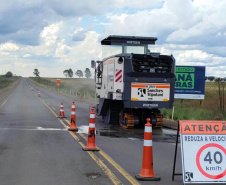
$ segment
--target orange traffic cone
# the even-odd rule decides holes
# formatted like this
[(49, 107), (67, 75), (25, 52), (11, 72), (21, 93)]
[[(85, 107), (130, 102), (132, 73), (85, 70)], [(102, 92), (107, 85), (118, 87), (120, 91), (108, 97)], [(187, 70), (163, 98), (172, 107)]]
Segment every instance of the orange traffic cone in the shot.
[(38, 97), (40, 97), (40, 90), (38, 93)]
[(88, 139), (86, 147), (81, 148), (86, 151), (99, 151), (100, 149), (96, 147), (95, 140), (95, 115), (94, 108), (91, 108), (90, 118), (89, 122), (89, 126)]
[(156, 177), (155, 172), (154, 174), (153, 163), (153, 157), (152, 140), (152, 126), (150, 123), (150, 118), (147, 119), (147, 124), (145, 124), (144, 139), (143, 155), (143, 159), (142, 168), (140, 174), (135, 176), (136, 178), (136, 179), (144, 181), (159, 181), (160, 179), (160, 177)]
[(59, 114), (58, 118), (66, 118), (64, 114), (64, 110), (63, 103), (61, 103), (60, 112), (60, 116)]
[(71, 114), (71, 124), (69, 129), (67, 130), (72, 131), (78, 131), (78, 128), (76, 126), (76, 121), (75, 106), (75, 102), (72, 103)]

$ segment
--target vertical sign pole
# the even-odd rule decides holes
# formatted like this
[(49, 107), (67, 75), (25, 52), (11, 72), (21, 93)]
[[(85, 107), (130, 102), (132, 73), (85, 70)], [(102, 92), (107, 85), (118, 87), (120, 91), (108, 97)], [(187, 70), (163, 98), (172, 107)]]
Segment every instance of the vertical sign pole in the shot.
[(172, 181), (174, 181), (174, 176), (177, 175), (183, 175), (181, 174), (175, 173), (176, 160), (177, 154), (178, 143), (179, 133), (179, 120), (178, 123), (177, 135), (176, 139), (175, 152), (174, 159), (173, 172), (172, 177)]
[(174, 107), (173, 105), (172, 116), (172, 121), (174, 117)]

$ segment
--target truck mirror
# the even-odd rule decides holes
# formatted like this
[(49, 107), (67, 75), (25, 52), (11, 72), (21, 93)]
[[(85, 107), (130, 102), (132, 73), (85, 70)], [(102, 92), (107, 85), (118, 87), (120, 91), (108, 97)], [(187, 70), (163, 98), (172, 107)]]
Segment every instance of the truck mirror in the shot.
[(94, 68), (95, 70), (95, 61), (93, 60), (91, 60), (91, 68)]

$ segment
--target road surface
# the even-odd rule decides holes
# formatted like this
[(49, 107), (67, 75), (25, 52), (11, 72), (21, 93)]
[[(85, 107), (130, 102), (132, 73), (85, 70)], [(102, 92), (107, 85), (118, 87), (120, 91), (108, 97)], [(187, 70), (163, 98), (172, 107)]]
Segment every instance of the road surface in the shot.
[[(82, 146), (86, 145), (87, 133), (89, 121), (90, 105), (80, 101), (74, 97), (70, 96), (66, 96), (56, 92), (50, 91), (36, 85), (28, 79), (22, 78), (19, 84), (15, 90), (4, 102), (0, 109), (0, 184), (3, 185), (63, 185), (78, 185), (82, 184), (86, 185), (93, 184), (103, 185), (114, 184), (140, 184), (144, 185), (148, 184), (163, 185), (182, 185), (182, 176), (176, 176), (174, 181), (172, 181), (172, 174), (175, 144), (176, 131), (168, 129), (153, 129), (154, 170), (157, 175), (161, 177), (161, 181), (154, 182), (146, 181), (137, 181), (134, 176), (140, 173), (142, 164), (143, 140), (143, 128), (127, 130), (115, 125), (106, 125), (100, 118), (96, 118), (96, 144), (102, 150), (99, 152), (87, 152), (82, 150)], [(75, 133), (67, 131), (70, 122), (71, 104), (75, 100), (76, 108), (76, 122), (79, 132)], [(58, 119), (61, 101), (63, 102), (66, 119)], [(181, 174), (181, 167), (180, 148), (178, 148), (178, 152), (176, 172)], [(41, 97), (36, 96), (40, 90)], [(33, 87), (33, 91), (29, 87)]]

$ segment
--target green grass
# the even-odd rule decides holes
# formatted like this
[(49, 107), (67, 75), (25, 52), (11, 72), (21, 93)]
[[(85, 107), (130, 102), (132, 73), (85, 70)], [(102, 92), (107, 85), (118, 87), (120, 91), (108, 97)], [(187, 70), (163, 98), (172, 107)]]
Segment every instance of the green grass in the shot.
[[(226, 114), (224, 117), (223, 114), (213, 110), (213, 111), (207, 109), (201, 108), (190, 108), (192, 107), (185, 108), (181, 108), (175, 107), (174, 110), (174, 114), (173, 119), (176, 120), (219, 120), (226, 119)], [(162, 109), (161, 111), (165, 118), (168, 119), (172, 119), (172, 109)]]
[[(174, 104), (174, 120), (187, 120), (185, 119), (194, 120), (226, 120), (226, 109), (224, 114), (223, 113), (218, 110), (220, 110), (218, 90), (218, 84), (215, 82), (206, 82), (205, 87), (205, 99), (201, 101), (202, 100), (186, 100), (180, 101), (182, 100), (175, 99)], [(172, 118), (172, 109), (163, 109), (161, 110), (165, 118), (170, 119)], [(226, 108), (226, 82), (225, 85), (225, 101), (224, 103)]]
[(2, 89), (8, 86), (12, 83), (16, 81), (16, 79), (17, 81), (19, 77), (14, 77), (8, 78), (3, 75), (0, 75), (0, 89)]

